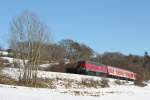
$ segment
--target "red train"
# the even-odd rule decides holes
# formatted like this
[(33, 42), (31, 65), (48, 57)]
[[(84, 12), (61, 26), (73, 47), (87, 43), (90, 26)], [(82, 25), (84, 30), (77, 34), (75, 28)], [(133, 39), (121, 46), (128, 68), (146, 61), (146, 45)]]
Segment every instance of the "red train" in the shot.
[(132, 80), (136, 80), (136, 78), (137, 74), (133, 72), (123, 69), (118, 68), (111, 66), (104, 65), (102, 64), (98, 64), (93, 62), (87, 61), (79, 61), (77, 67), (77, 72), (81, 74), (93, 75), (96, 76), (94, 75), (99, 76), (105, 76), (117, 78), (126, 79)]

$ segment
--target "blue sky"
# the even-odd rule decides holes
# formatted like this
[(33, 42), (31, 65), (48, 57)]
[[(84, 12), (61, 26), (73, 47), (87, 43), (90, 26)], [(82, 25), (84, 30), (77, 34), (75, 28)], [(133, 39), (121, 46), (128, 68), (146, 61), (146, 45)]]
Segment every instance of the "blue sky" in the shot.
[(88, 45), (96, 51), (102, 53), (108, 51), (114, 52), (117, 51), (126, 54), (132, 53), (133, 54), (143, 55), (145, 50), (150, 50), (150, 6), (150, 0), (0, 0), (0, 45), (6, 48), (9, 44), (10, 32), (10, 23), (14, 17), (20, 15), (24, 10), (29, 10), (35, 13), (39, 16), (42, 21), (48, 25), (52, 33), (53, 38), (56, 42), (64, 39), (69, 38), (81, 43), (84, 43)]

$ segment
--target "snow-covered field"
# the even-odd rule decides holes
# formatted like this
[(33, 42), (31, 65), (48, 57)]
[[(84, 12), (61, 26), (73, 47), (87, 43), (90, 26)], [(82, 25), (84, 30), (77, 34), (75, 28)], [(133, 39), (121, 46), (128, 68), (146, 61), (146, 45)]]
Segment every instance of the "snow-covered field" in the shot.
[[(76, 90), (69, 90), (71, 89), (66, 90), (62, 89), (63, 90), (55, 89), (48, 89), (32, 88), (15, 86), (5, 85), (0, 85), (0, 100), (148, 100), (149, 97), (150, 99), (150, 88), (149, 86), (143, 87), (145, 88), (133, 86), (118, 86), (107, 88), (96, 89), (84, 90), (80, 89)], [(90, 96), (90, 94), (93, 94), (93, 96)], [(86, 94), (88, 95), (85, 95)]]

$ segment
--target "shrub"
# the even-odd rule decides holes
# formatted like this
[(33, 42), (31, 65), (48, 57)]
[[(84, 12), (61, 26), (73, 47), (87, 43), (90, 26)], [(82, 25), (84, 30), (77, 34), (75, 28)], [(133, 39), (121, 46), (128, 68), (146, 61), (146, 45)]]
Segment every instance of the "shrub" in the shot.
[(13, 85), (17, 85), (18, 83), (16, 80), (6, 76), (0, 75), (0, 84), (4, 84)]
[(109, 83), (108, 85), (109, 80), (105, 78), (102, 78), (101, 83), (101, 87), (106, 88), (104, 87), (109, 87)]
[(4, 56), (3, 55), (0, 51), (0, 57)]
[(146, 83), (145, 85), (143, 77), (139, 76), (141, 77), (137, 77), (137, 78), (134, 82), (135, 85), (142, 87), (146, 86)]
[(8, 63), (10, 62), (6, 59), (0, 58), (0, 62), (3, 63)]
[(49, 71), (58, 72), (66, 72), (68, 68), (71, 69), (75, 69), (76, 65), (75, 63), (70, 63), (66, 64), (62, 63), (57, 64), (59, 65), (48, 66), (50, 67), (46, 68), (45, 67), (45, 71)]
[(139, 81), (135, 81), (134, 84), (141, 87), (147, 86), (148, 85), (144, 83)]
[(108, 81), (109, 80), (105, 79), (100, 80), (102, 81), (90, 79), (82, 79), (81, 83), (79, 84), (82, 85), (86, 87), (92, 87), (96, 88), (100, 87), (104, 88), (102, 87), (109, 87), (108, 82)]
[(81, 81), (80, 85), (82, 85), (88, 87), (93, 87), (92, 82), (91, 81), (93, 80), (85, 79), (83, 78)]
[(136, 77), (136, 80), (134, 82), (135, 85), (143, 87), (147, 85), (143, 82), (145, 81), (148, 81), (149, 79), (149, 72), (145, 70), (143, 70), (145, 71), (141, 70), (141, 74), (140, 72)]
[(4, 61), (1, 57), (0, 60), (0, 72), (4, 67)]
[(44, 79), (38, 78), (35, 84), (34, 82), (33, 84), (32, 80), (28, 80), (28, 82), (26, 83), (23, 81), (18, 81), (18, 85), (23, 86), (31, 87), (42, 88), (47, 88), (48, 86), (47, 80), (46, 82)]
[(114, 81), (116, 84), (120, 85), (124, 84), (118, 79)]

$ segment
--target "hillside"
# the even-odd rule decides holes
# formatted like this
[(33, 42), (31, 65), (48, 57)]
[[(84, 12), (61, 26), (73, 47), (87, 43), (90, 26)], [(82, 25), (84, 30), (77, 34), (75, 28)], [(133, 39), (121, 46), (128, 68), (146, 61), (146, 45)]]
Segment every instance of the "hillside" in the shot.
[[(109, 78), (97, 77), (93, 76), (81, 75), (65, 73), (52, 72), (39, 70), (37, 75), (39, 80), (40, 80), (41, 84), (45, 84), (43, 88), (37, 88), (18, 86), (18, 84), (10, 85), (8, 85), (0, 84), (0, 100), (51, 100), (49, 99), (56, 100), (70, 100), (70, 99), (74, 100), (78, 99), (87, 100), (113, 100), (111, 99), (120, 100), (128, 100), (126, 99), (132, 100), (130, 99), (142, 100), (150, 97), (150, 83), (148, 82), (147, 81), (147, 86), (143, 87), (139, 87), (134, 85), (134, 82), (123, 80)], [(14, 66), (8, 66), (3, 69), (1, 74), (5, 76), (9, 77), (15, 80), (19, 80), (20, 68), (18, 68)], [(7, 57), (3, 57), (1, 58), (6, 59), (11, 63), (13, 62), (13, 58)], [(41, 67), (47, 67), (48, 65), (46, 64), (42, 64)]]

